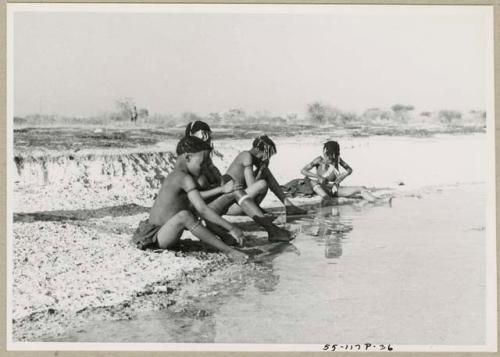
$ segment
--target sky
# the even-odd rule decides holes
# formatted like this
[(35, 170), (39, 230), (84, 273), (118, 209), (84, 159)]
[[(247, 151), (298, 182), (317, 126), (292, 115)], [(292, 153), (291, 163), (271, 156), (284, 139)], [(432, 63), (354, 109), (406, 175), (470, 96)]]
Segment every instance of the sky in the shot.
[(71, 8), (67, 5), (35, 11), (25, 8), (13, 12), (13, 93), (14, 115), (55, 114), (70, 116), (92, 116), (115, 110), (116, 99), (129, 97), (151, 113), (176, 114), (189, 111), (204, 115), (240, 107), (247, 112), (266, 111), (280, 115), (306, 112), (307, 104), (317, 101), (348, 111), (360, 112), (371, 107), (387, 108), (396, 103), (412, 105), (423, 110), (455, 109), (459, 110), (486, 109), (492, 86), (492, 12), (490, 8), (475, 6), (292, 6), (229, 7), (183, 6), (173, 12), (168, 6), (126, 7), (126, 12), (115, 7), (104, 11), (102, 6)]

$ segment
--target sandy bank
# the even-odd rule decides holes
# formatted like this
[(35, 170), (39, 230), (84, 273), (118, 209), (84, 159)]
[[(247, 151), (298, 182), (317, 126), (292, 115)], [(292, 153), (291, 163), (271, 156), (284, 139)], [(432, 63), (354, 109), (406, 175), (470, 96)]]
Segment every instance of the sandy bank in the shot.
[[(198, 242), (191, 241), (188, 233), (179, 251), (140, 251), (130, 244), (130, 238), (138, 222), (148, 215), (144, 214), (120, 217), (107, 217), (82, 221), (14, 223), (13, 284), (13, 315), (14, 340), (34, 340), (42, 334), (58, 334), (89, 319), (117, 319), (130, 318), (136, 311), (164, 308), (174, 302), (172, 293), (186, 282), (199, 279), (216, 270), (224, 269), (231, 265), (225, 256), (209, 249)], [(260, 239), (259, 233), (253, 237)]]

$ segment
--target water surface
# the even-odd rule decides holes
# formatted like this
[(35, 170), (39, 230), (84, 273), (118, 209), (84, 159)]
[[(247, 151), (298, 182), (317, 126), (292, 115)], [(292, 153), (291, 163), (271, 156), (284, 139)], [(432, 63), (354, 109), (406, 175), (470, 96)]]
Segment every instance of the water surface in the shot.
[(367, 342), (418, 345), (472, 345), (485, 343), (486, 318), (485, 291), (486, 201), (485, 184), (473, 184), (421, 190), (418, 195), (398, 197), (391, 203), (377, 206), (361, 203), (326, 209), (290, 222), (290, 227), (297, 235), (292, 245), (273, 245), (269, 254), (260, 256), (259, 262), (240, 267), (233, 267), (210, 278), (204, 282), (187, 286), (179, 302), (167, 311), (148, 313), (133, 320), (96, 322), (58, 338), (50, 337), (47, 341), (127, 342), (290, 343), (363, 343)]

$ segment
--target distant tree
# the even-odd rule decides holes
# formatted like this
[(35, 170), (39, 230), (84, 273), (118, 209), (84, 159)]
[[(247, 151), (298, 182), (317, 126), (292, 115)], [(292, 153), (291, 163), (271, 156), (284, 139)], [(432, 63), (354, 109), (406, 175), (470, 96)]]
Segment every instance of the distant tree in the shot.
[(138, 114), (138, 118), (143, 119), (145, 119), (149, 117), (149, 111), (147, 109), (143, 108), (141, 108), (140, 110), (139, 108)]
[(307, 107), (307, 113), (309, 118), (311, 122), (315, 123), (322, 124), (326, 123), (327, 119), (327, 114), (328, 110), (327, 106), (319, 102), (313, 102), (315, 103), (308, 104)]
[(463, 115), (462, 114), (461, 123), (465, 125), (481, 126), (485, 126), (486, 124), (486, 112), (482, 110), (471, 110)]
[(374, 122), (383, 121), (381, 122), (392, 120), (394, 115), (392, 112), (378, 108), (368, 108), (361, 116), (361, 120), (363, 121)]
[(358, 114), (357, 116), (356, 113), (349, 112), (345, 112), (341, 114), (342, 118), (342, 122), (345, 124), (354, 122), (359, 120)]
[(286, 124), (286, 119), (280, 116), (272, 116), (268, 122), (268, 123), (274, 125), (279, 125)]
[(219, 113), (215, 112), (213, 112), (209, 114), (207, 118), (207, 122), (212, 125), (220, 124), (222, 121), (222, 117)]
[(482, 110), (470, 110), (470, 112), (469, 113), (474, 116), (477, 117), (484, 119), (486, 119), (486, 111)]
[(320, 103), (321, 102), (315, 102), (307, 105), (307, 112), (309, 120), (314, 123), (321, 124), (336, 124), (334, 125), (343, 124), (347, 118), (346, 114), (334, 107)]
[(257, 111), (252, 115), (248, 117), (247, 118), (247, 122), (263, 124), (272, 124), (273, 122), (273, 118), (272, 114), (268, 111), (266, 110), (262, 110), (264, 111)]
[(137, 109), (133, 99), (128, 97), (122, 99), (116, 100), (115, 104), (118, 110), (120, 116), (122, 120), (129, 120), (133, 122), (137, 120)]
[(223, 114), (223, 118), (224, 122), (228, 124), (235, 123), (239, 123), (244, 121), (247, 119), (246, 114), (242, 109), (240, 109), (234, 108), (236, 109), (231, 109)]
[(462, 116), (461, 112), (453, 110), (439, 110), (438, 115), (439, 121), (445, 124), (449, 125), (454, 124), (462, 118)]
[(136, 123), (139, 118), (144, 119), (149, 116), (149, 112), (147, 109), (143, 108), (138, 109), (137, 106), (132, 98), (127, 97), (125, 98), (119, 99), (115, 101), (115, 105), (118, 110), (118, 120), (129, 120)]
[(26, 124), (29, 121), (26, 118), (22, 117), (14, 116), (14, 126)]
[(409, 119), (409, 112), (414, 110), (414, 107), (410, 105), (394, 104), (391, 108), (394, 114), (395, 119), (398, 121), (406, 123)]
[(286, 118), (286, 122), (291, 123), (298, 123), (299, 121), (298, 115), (295, 113), (289, 113), (291, 114), (287, 114)]
[(192, 112), (185, 112), (181, 114), (181, 122), (184, 124), (194, 121), (202, 120), (202, 118), (196, 114)]
[(414, 107), (410, 105), (394, 104), (391, 108), (395, 113), (402, 112), (406, 112), (414, 110)]

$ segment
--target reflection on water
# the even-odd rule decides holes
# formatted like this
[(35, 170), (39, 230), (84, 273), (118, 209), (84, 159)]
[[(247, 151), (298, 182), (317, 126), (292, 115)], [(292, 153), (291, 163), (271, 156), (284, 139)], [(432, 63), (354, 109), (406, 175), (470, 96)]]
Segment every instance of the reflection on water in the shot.
[(297, 227), (301, 234), (304, 234), (313, 238), (319, 246), (324, 246), (324, 255), (326, 259), (336, 259), (341, 257), (343, 251), (342, 249), (343, 241), (348, 238), (348, 233), (352, 231), (353, 228), (350, 220), (341, 216), (341, 208), (328, 206), (326, 207), (318, 207), (314, 215), (310, 218), (303, 218), (294, 222), (293, 226)]
[[(329, 343), (341, 341), (347, 343), (373, 342), (399, 344), (481, 344), (485, 335), (485, 255), (484, 204), (485, 200), (484, 185), (466, 189), (460, 188), (426, 194), (420, 199), (412, 197), (396, 199), (396, 207), (371, 205), (350, 205), (310, 209), (312, 214), (288, 219), (287, 226), (297, 237), (292, 243), (269, 243), (261, 238), (253, 238), (245, 249), (252, 258), (250, 263), (243, 266), (232, 265), (203, 281), (186, 286), (179, 294), (176, 304), (163, 311), (142, 315), (131, 321), (107, 321), (92, 324), (75, 333), (50, 340), (65, 341), (113, 342), (207, 342), (230, 343)], [(428, 319), (415, 319), (414, 316), (432, 316)]]
[(334, 236), (330, 236), (328, 240), (325, 243), (325, 257), (328, 259), (339, 258), (342, 254), (342, 244), (341, 242), (342, 238), (340, 237)]

